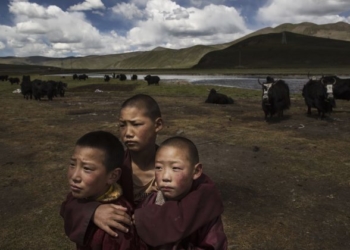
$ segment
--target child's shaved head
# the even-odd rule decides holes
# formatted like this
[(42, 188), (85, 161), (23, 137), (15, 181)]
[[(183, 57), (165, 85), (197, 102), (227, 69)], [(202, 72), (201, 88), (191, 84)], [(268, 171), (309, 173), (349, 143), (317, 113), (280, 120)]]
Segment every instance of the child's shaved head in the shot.
[(123, 102), (121, 109), (125, 108), (126, 107), (135, 107), (140, 110), (142, 110), (145, 112), (144, 115), (154, 120), (161, 116), (160, 108), (159, 107), (157, 103), (151, 96), (143, 94), (139, 94), (135, 95)]
[(197, 148), (193, 142), (185, 137), (176, 136), (167, 139), (161, 143), (159, 149), (166, 146), (170, 146), (187, 152), (189, 162), (194, 166), (195, 165), (198, 163), (199, 163), (199, 156)]
[(76, 146), (96, 148), (102, 150), (105, 155), (104, 164), (108, 172), (109, 172), (116, 168), (120, 168), (122, 166), (124, 159), (124, 149), (122, 144), (116, 136), (109, 132), (105, 131), (94, 131), (86, 134), (77, 140)]

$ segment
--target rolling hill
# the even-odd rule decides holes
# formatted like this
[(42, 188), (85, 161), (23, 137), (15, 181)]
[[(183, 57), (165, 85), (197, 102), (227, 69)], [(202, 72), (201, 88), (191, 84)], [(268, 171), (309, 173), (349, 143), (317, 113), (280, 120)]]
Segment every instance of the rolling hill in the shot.
[[(107, 70), (120, 69), (169, 69), (206, 68), (269, 67), (281, 66), (282, 67), (291, 67), (305, 65), (311, 66), (319, 63), (323, 65), (348, 63), (344, 55), (348, 56), (348, 42), (350, 42), (350, 24), (343, 22), (320, 25), (310, 23), (305, 23), (295, 24), (285, 23), (274, 28), (268, 27), (249, 34), (241, 38), (228, 43), (208, 46), (201, 45), (180, 49), (170, 49), (158, 47), (150, 51), (144, 51), (107, 55), (98, 55), (82, 57), (56, 58), (51, 58), (38, 56), (30, 57), (0, 57), (0, 64), (31, 65), (54, 67), (73, 70), (76, 69), (103, 69)], [(287, 42), (286, 46), (282, 46), (281, 40), (283, 31), (287, 36)]]
[(245, 68), (295, 68), (338, 67), (350, 67), (350, 42), (338, 40), (303, 35), (290, 32), (284, 32), (280, 33), (272, 33), (254, 36), (243, 40), (222, 50), (209, 52), (204, 56), (194, 68), (199, 69), (222, 69)]

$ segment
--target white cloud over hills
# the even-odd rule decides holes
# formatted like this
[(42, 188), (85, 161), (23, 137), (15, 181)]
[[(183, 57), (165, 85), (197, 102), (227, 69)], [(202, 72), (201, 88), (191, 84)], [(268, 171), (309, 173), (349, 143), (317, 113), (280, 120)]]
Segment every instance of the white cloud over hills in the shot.
[[(11, 0), (8, 4), (3, 6), (8, 8), (8, 12), (11, 17), (11, 24), (0, 24), (0, 56), (29, 56), (36, 55), (52, 57), (81, 56), (95, 54), (112, 54), (138, 50), (149, 50), (159, 46), (171, 48), (182, 48), (202, 44), (206, 45), (230, 42), (253, 31), (257, 28), (262, 28), (268, 26), (274, 26), (284, 23), (297, 23), (307, 21), (318, 23), (328, 23), (340, 21), (349, 22), (349, 16), (341, 15), (346, 10), (350, 10), (350, 2), (342, 0), (325, 0), (321, 6), (317, 0), (270, 0), (254, 12), (250, 19), (256, 21), (253, 28), (247, 25), (247, 17), (242, 15), (241, 8), (225, 5), (226, 1), (222, 0), (212, 1), (200, 1), (192, 0), (190, 6), (185, 7), (173, 0), (134, 0), (109, 6), (101, 0), (87, 0), (64, 9), (58, 5), (43, 5), (23, 0)], [(108, 25), (103, 26), (103, 20), (108, 21)]]

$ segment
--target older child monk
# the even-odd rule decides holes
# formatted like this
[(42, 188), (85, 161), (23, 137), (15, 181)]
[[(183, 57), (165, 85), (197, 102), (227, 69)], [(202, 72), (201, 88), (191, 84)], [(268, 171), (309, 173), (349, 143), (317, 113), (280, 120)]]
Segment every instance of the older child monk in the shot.
[[(163, 122), (158, 104), (151, 96), (143, 94), (138, 94), (124, 101), (121, 107), (119, 119), (120, 133), (120, 137), (127, 149), (125, 154), (123, 166), (123, 177), (120, 181), (126, 199), (135, 205), (141, 205), (143, 200), (150, 194), (157, 189), (155, 182), (154, 167), (155, 154), (157, 149), (156, 140), (157, 134), (163, 129)], [(204, 218), (208, 222), (212, 220), (221, 214), (223, 210), (223, 205), (217, 189), (211, 180), (203, 174), (200, 178), (194, 181), (193, 186), (193, 190), (190, 195), (173, 205), (157, 206), (151, 211), (155, 218), (171, 218), (168, 220), (163, 220), (145, 219), (139, 222), (139, 226), (143, 223), (152, 224), (156, 227), (152, 231), (157, 237), (153, 238), (152, 244), (159, 245), (176, 241), (184, 237), (189, 235), (201, 226)], [(67, 215), (71, 219), (65, 223), (66, 232), (70, 239), (74, 241), (83, 243), (86, 238), (86, 232), (90, 224), (94, 224), (109, 234), (116, 237), (122, 232), (127, 232), (131, 224), (131, 219), (127, 212), (125, 207), (108, 204), (102, 204), (92, 201), (83, 206), (75, 199), (71, 199), (66, 201), (64, 205), (65, 208), (64, 219)], [(172, 230), (173, 234), (162, 236), (165, 229)], [(177, 217), (180, 214), (184, 214), (182, 218)], [(214, 203), (206, 203), (211, 200)]]
[[(174, 204), (182, 200), (192, 192), (192, 186), (193, 182), (202, 176), (202, 165), (199, 161), (198, 150), (192, 141), (183, 137), (173, 137), (166, 140), (162, 143), (157, 151), (155, 159), (155, 175), (156, 181), (159, 191), (154, 193), (146, 198), (142, 204), (142, 208), (135, 210), (135, 222), (139, 236), (152, 244), (153, 238), (158, 236), (151, 233), (154, 231), (154, 224), (143, 223), (139, 225), (143, 220), (150, 221), (151, 219), (156, 220), (166, 220), (166, 218), (155, 218), (151, 212), (155, 207)], [(176, 242), (170, 242), (166, 245), (160, 246), (153, 245), (155, 249), (212, 249), (223, 250), (227, 249), (227, 241), (220, 215), (208, 222), (203, 218), (199, 218), (201, 223), (200, 227), (189, 235)], [(157, 237), (162, 237), (174, 233), (169, 228), (164, 228), (164, 231)], [(203, 206), (213, 202), (209, 199), (206, 204), (199, 204)], [(192, 220), (192, 218), (186, 218), (184, 219)], [(221, 206), (214, 203), (213, 205)]]
[[(124, 157), (124, 149), (122, 143), (113, 134), (103, 131), (95, 131), (86, 134), (77, 140), (68, 170), (68, 180), (71, 192), (68, 195), (69, 198), (74, 197), (83, 204), (87, 201), (95, 201), (104, 204), (110, 203), (120, 205), (128, 208), (129, 213), (133, 212), (132, 206), (122, 195), (122, 189), (117, 182), (120, 178), (122, 174), (121, 167)], [(86, 235), (87, 239), (85, 245), (77, 244), (77, 249), (82, 250), (91, 250), (95, 249), (104, 250), (131, 250), (147, 249), (147, 247), (140, 239), (137, 235), (135, 229), (131, 226), (128, 233), (121, 233), (118, 238), (112, 237), (96, 226), (91, 225)], [(61, 214), (64, 214), (64, 206), (62, 206)], [(65, 220), (70, 219), (66, 216)]]

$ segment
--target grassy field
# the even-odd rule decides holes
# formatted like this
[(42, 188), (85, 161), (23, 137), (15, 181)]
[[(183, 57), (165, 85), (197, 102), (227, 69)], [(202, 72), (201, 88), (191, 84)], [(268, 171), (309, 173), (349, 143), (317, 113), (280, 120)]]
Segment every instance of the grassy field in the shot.
[[(2, 202), (0, 208), (0, 249), (58, 249), (74, 249), (74, 245), (64, 235), (62, 220), (59, 215), (59, 208), (67, 192), (66, 170), (74, 143), (81, 135), (89, 131), (100, 129), (119, 134), (116, 122), (120, 105), (127, 98), (137, 93), (150, 94), (158, 101), (165, 121), (165, 127), (158, 136), (158, 143), (175, 134), (187, 136), (197, 144), (205, 171), (214, 181), (220, 190), (225, 207), (223, 219), (230, 248), (239, 250), (258, 249), (270, 250), (275, 249), (350, 250), (350, 154), (350, 102), (338, 101), (335, 112), (323, 120), (318, 120), (314, 110), (311, 117), (306, 116), (306, 107), (300, 94), (293, 95), (291, 108), (281, 120), (273, 119), (269, 122), (264, 121), (260, 103), (261, 91), (221, 87), (220, 91), (232, 97), (236, 103), (232, 105), (212, 105), (204, 103), (210, 86), (199, 86), (162, 83), (158, 86), (147, 86), (144, 81), (133, 81), (104, 83), (102, 79), (89, 79), (85, 81), (74, 81), (69, 78), (38, 75), (32, 75), (31, 78), (61, 80), (69, 84), (65, 97), (47, 101), (24, 100), (21, 95), (12, 93), (19, 86), (0, 81), (0, 121), (0, 164), (2, 172), (0, 176), (0, 198)], [(102, 93), (94, 93), (99, 88)]]

